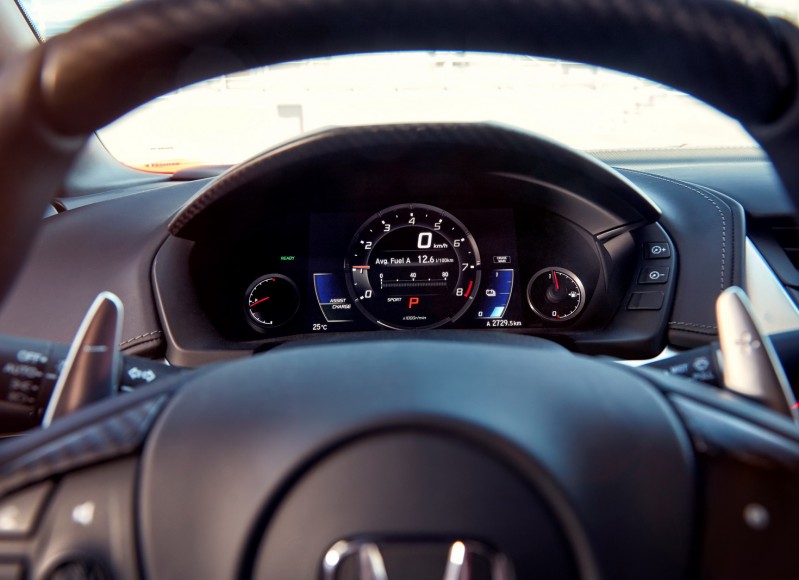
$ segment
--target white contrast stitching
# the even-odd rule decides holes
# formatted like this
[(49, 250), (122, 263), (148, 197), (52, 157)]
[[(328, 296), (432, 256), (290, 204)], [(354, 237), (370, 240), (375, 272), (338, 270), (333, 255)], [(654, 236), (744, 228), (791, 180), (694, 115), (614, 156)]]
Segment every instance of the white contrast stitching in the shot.
[[(718, 212), (720, 217), (722, 230), (721, 257), (720, 291), (725, 289), (726, 246), (726, 234), (727, 230), (726, 219), (723, 211), (717, 203), (711, 198), (700, 190), (679, 181), (650, 173), (631, 170), (629, 171), (664, 181), (671, 184), (680, 186), (696, 193), (700, 195), (714, 206)], [(672, 321), (668, 325), (679, 325), (717, 330), (718, 326)]]
[(692, 191), (700, 195), (714, 206), (718, 212), (721, 220), (722, 233), (721, 256), (721, 265), (720, 290), (724, 290), (725, 286), (726, 249), (726, 232), (727, 230), (726, 219), (723, 211), (715, 201), (703, 192), (679, 181), (649, 173), (643, 173), (647, 176), (680, 186)]
[(132, 342), (139, 340), (146, 337), (160, 334), (164, 333), (160, 330), (157, 330), (142, 334), (133, 338), (121, 342), (119, 346), (121, 347)]

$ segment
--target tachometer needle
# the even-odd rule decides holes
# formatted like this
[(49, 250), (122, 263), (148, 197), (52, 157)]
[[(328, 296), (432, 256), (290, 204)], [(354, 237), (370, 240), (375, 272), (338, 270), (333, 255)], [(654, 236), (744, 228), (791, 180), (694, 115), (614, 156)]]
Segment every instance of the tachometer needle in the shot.
[(553, 272), (553, 278), (555, 285), (556, 290), (559, 290), (559, 285), (557, 277), (557, 273), (554, 269)]
[(262, 298), (251, 304), (249, 306), (250, 309), (254, 308), (254, 307), (263, 302), (269, 300), (269, 296)]
[(473, 287), (473, 281), (470, 281), (466, 291), (464, 294), (464, 296), (465, 298), (469, 297), (471, 291)]
[(352, 269), (357, 269), (366, 270), (370, 269), (370, 266), (366, 265), (362, 266), (352, 266)]

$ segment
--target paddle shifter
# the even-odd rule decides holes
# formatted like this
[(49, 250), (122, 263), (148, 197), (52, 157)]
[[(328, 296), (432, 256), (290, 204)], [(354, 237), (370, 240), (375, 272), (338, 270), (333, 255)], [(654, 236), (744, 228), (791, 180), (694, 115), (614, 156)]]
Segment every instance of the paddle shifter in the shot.
[(120, 358), (119, 346), (123, 316), (123, 305), (117, 296), (109, 292), (102, 292), (97, 297), (88, 311), (71, 345), (62, 371), (59, 376), (42, 420), (42, 426), (47, 427), (56, 419), (97, 401), (113, 396), (116, 392), (116, 387)]
[(783, 368), (768, 336), (761, 333), (753, 317), (748, 297), (740, 288), (732, 287), (723, 291), (719, 296), (716, 303), (716, 313), (719, 330), (719, 340), (723, 362), (723, 387), (752, 399), (781, 414), (789, 416), (797, 422), (796, 402)]

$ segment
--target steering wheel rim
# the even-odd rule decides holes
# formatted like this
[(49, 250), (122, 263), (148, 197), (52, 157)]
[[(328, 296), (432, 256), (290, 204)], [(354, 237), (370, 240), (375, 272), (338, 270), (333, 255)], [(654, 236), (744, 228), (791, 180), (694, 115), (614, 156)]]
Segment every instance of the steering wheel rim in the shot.
[[(0, 125), (0, 167), (14, 175), (15, 211), (0, 212), (0, 228), (3, 238), (0, 271), (6, 289), (22, 260), (40, 215), (37, 208), (54, 193), (86, 135), (134, 106), (180, 84), (249, 66), (287, 59), (375, 49), (433, 48), (503, 50), (567, 57), (639, 73), (692, 92), (759, 129), (775, 127), (796, 108), (796, 68), (792, 45), (782, 36), (796, 30), (780, 24), (781, 33), (763, 17), (743, 7), (719, 0), (669, 1), (654, 5), (646, 1), (607, 2), (579, 1), (571, 12), (544, 0), (487, 2), (361, 1), (356, 5), (332, 0), (287, 3), (268, 0), (250, 3), (177, 0), (171, 4), (147, 0), (114, 10), (37, 49), (3, 72)], [(148, 540), (157, 536), (152, 519), (161, 519), (165, 504), (149, 503), (148, 494), (167, 487), (150, 479), (181, 463), (162, 459), (157, 453), (180, 448), (187, 432), (180, 422), (180, 411), (192, 408), (190, 419), (207, 418), (197, 404), (218, 419), (233, 420), (240, 405), (224, 412), (222, 384), (241, 379), (233, 397), (253, 396), (262, 372), (274, 365), (283, 375), (307, 386), (319, 368), (300, 364), (296, 353), (288, 350), (193, 375), (182, 387), (157, 424), (145, 451), (142, 501), (146, 572), (156, 575), (169, 569), (163, 558), (156, 564), (149, 558), (158, 551)], [(475, 364), (477, 352), (492, 351), (488, 345), (457, 344), (468, 356), (461, 359), (451, 352), (449, 341), (391, 339), (384, 353), (382, 343), (361, 346), (381, 368), (398, 356), (408, 384), (419, 385), (416, 369), (453, 371), (462, 383), (476, 377), (491, 381)], [(553, 357), (596, 388), (594, 373), (611, 372), (606, 365), (565, 354), (532, 355), (533, 367), (513, 345), (502, 345), (496, 354), (507, 366), (502, 372), (517, 383), (512, 395), (501, 396), (504, 407), (489, 427), (506, 443), (512, 439), (501, 419), (523, 420), (521, 407), (513, 406), (513, 397), (529, 393), (529, 377), (544, 370)], [(656, 421), (683, 471), (683, 506), (691, 506), (693, 483), (688, 440), (675, 412), (649, 381), (627, 370), (613, 369), (612, 380), (624, 385), (625, 396), (652, 396), (651, 404), (635, 403), (628, 418), (651, 407), (662, 413)], [(586, 526), (586, 514), (576, 511), (577, 530), (569, 530), (571, 555), (576, 555), (582, 577), (637, 577), (629, 570), (620, 574), (597, 554), (595, 536), (582, 547), (579, 531)], [(373, 429), (419, 428), (413, 417), (444, 416), (448, 409), (414, 388), (393, 401), (409, 413), (400, 423), (388, 423), (384, 410), (372, 417)], [(49, 444), (92, 422), (88, 414), (65, 421), (59, 430), (30, 437), (0, 459), (23, 456), (41, 440)], [(252, 532), (272, 533), (267, 520), (248, 527), (243, 557), (240, 547), (220, 571), (238, 573), (241, 560), (255, 564), (262, 540)], [(329, 360), (328, 375), (343, 381), (346, 369), (333, 359), (337, 346), (319, 347), (317, 361)], [(563, 31), (600, 30), (581, 44), (563, 46)], [(297, 465), (283, 473), (275, 497), (287, 497), (289, 483), (298, 483)], [(315, 453), (333, 457), (329, 451), (349, 441), (340, 430), (335, 443), (314, 441)], [(672, 48), (685, 59), (639, 62), (638, 47), (650, 58)], [(576, 380), (559, 395), (579, 394), (582, 410), (591, 400)], [(142, 74), (148, 59), (158, 55), (162, 66), (154, 77)], [(483, 412), (488, 401), (478, 389), (469, 395), (470, 404)], [(796, 445), (774, 418), (757, 417)], [(346, 392), (347, 402), (356, 406), (367, 385), (360, 383), (357, 393)], [(683, 571), (689, 568), (690, 549), (672, 563)], [(443, 388), (450, 401), (458, 399), (457, 380)], [(738, 78), (747, 79), (757, 90), (747, 93), (739, 91)], [(790, 126), (773, 141), (782, 147), (795, 129)], [(459, 423), (476, 433), (477, 414)], [(303, 408), (290, 396), (279, 410)], [(526, 450), (521, 456), (540, 460), (544, 450)], [(100, 407), (106, 414), (127, 403), (110, 402)], [(100, 101), (85, 107), (87, 86)], [(701, 76), (718, 65), (726, 72), (709, 78)], [(53, 171), (32, 171), (43, 158)], [(542, 393), (558, 393), (550, 376)], [(657, 429), (641, 421), (642, 434), (652, 435)], [(512, 453), (502, 459), (523, 472)], [(114, 82), (133, 72), (137, 83)], [(453, 367), (447, 356), (467, 366), (467, 372)], [(623, 406), (623, 398), (613, 398), (608, 388), (600, 393)], [(343, 17), (354, 10), (359, 14), (354, 24)], [(267, 399), (278, 392), (274, 385), (264, 390)], [(404, 357), (417, 352), (419, 367)], [(554, 477), (555, 487), (564, 487), (564, 477)], [(690, 528), (694, 514), (681, 514)], [(359, 423), (358, 437), (371, 432)], [(280, 30), (300, 31), (290, 39)], [(295, 414), (295, 425), (310, 426)], [(455, 439), (474, 443), (460, 432)], [(563, 456), (580, 457), (577, 448)], [(533, 485), (539, 492), (547, 486), (539, 482)], [(263, 41), (264, 29), (275, 35)], [(783, 179), (792, 174), (780, 166)], [(213, 58), (204, 58), (210, 45)]]
[[(354, 52), (425, 49), (504, 51), (575, 60), (635, 74), (684, 90), (742, 121), (771, 157), (782, 180), (795, 202), (799, 201), (799, 174), (793, 162), (799, 146), (799, 71), (799, 32), (787, 22), (769, 19), (747, 7), (725, 0), (626, 0), (622, 2), (579, 0), (564, 7), (547, 0), (448, 0), (358, 0), (357, 4), (340, 0), (238, 2), (234, 0), (143, 0), (111, 10), (53, 39), (2, 68), (0, 102), (0, 168), (15, 199), (10, 211), (0, 212), (0, 299), (4, 298), (31, 245), (42, 210), (55, 195), (88, 134), (148, 100), (192, 82), (262, 64)], [(39, 169), (46, 162), (49, 172)]]

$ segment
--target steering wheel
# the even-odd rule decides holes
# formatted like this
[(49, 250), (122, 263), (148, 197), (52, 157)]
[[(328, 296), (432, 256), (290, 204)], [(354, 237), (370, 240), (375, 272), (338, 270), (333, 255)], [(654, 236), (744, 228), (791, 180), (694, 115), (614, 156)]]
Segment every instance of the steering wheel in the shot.
[[(792, 540), (799, 510), (799, 435), (792, 422), (742, 398), (664, 376), (578, 356), (545, 341), (531, 338), (431, 331), (281, 348), (241, 361), (198, 370), (78, 412), (0, 448), (0, 493), (39, 506), (31, 536), (0, 542), (0, 562), (25, 562), (29, 577), (210, 578), (574, 578), (785, 577), (793, 574)], [(639, 74), (692, 93), (741, 120), (769, 152), (788, 190), (799, 196), (797, 75), (799, 32), (785, 21), (771, 21), (743, 6), (722, 0), (491, 0), (172, 0), (141, 0), (104, 14), (6, 64), (0, 84), (0, 173), (5, 179), (0, 223), (0, 291), (6, 292), (26, 254), (44, 205), (55, 192), (88, 134), (139, 104), (178, 86), (243, 68), (301, 58), (378, 50), (435, 49), (499, 51), (567, 58)]]

